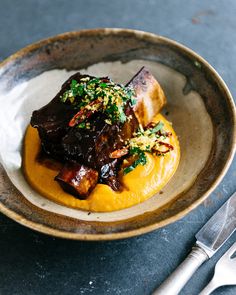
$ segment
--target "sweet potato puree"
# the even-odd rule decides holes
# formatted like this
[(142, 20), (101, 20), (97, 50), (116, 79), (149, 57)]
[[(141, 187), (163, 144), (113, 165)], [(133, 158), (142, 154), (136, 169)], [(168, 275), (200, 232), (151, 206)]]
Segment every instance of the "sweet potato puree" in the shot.
[(114, 211), (130, 207), (146, 200), (162, 189), (174, 174), (178, 166), (180, 155), (180, 150), (178, 140), (176, 135), (170, 124), (162, 115), (158, 114), (155, 118), (156, 123), (161, 120), (164, 124), (164, 129), (173, 133), (168, 142), (174, 146), (174, 150), (164, 156), (153, 156), (147, 152), (147, 164), (143, 166), (139, 165), (132, 171), (126, 175), (122, 176), (125, 189), (120, 193), (114, 191), (107, 185), (101, 184), (97, 184), (95, 188), (86, 200), (81, 200), (76, 198), (68, 193), (64, 192), (58, 183), (53, 179), (58, 173), (60, 168), (56, 165), (50, 166), (38, 161), (38, 157), (40, 150), (40, 139), (37, 130), (29, 126), (26, 132), (24, 144), (24, 148), (23, 167), (26, 178), (33, 188), (48, 199), (69, 207), (97, 212)]

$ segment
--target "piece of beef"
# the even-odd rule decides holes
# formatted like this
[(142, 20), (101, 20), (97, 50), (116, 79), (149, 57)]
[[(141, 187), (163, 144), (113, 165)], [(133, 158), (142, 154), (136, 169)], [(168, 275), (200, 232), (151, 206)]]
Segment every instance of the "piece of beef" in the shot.
[(100, 178), (102, 182), (107, 184), (117, 191), (121, 190), (121, 185), (118, 176), (119, 169), (123, 159), (111, 159), (110, 155), (113, 151), (118, 149), (124, 146), (125, 141), (131, 138), (136, 130), (137, 131), (139, 125), (135, 115), (132, 109), (128, 103), (125, 111), (126, 115), (130, 117), (129, 122), (128, 120), (123, 124), (106, 125), (103, 130), (103, 131), (97, 138), (95, 146), (95, 154), (97, 155), (96, 162), (96, 167), (100, 172)]
[(31, 118), (31, 126), (37, 128), (41, 141), (43, 151), (50, 156), (59, 160), (64, 160), (64, 152), (63, 147), (61, 143), (62, 138), (69, 132), (70, 128), (68, 124), (69, 120), (74, 116), (77, 111), (71, 105), (66, 103), (62, 103), (60, 98), (66, 90), (70, 88), (70, 84), (72, 79), (79, 80), (84, 77), (86, 77), (89, 75), (81, 75), (80, 73), (76, 73), (67, 80), (62, 86), (59, 92), (49, 103), (38, 110), (34, 111)]
[(55, 178), (59, 183), (64, 190), (82, 199), (84, 199), (89, 196), (89, 195), (96, 185), (98, 180), (98, 173), (97, 171), (93, 169), (77, 163), (67, 163), (60, 172)]
[[(144, 102), (144, 98), (151, 96), (150, 100), (154, 99), (156, 83), (153, 82), (154, 78), (146, 68), (142, 68), (138, 74), (126, 85), (131, 85), (134, 89), (137, 99), (137, 103), (134, 111), (128, 102), (124, 111), (130, 119), (123, 124), (121, 123), (110, 125), (106, 123), (104, 114), (98, 112), (93, 114), (90, 119), (91, 125), (91, 129), (83, 129), (69, 126), (69, 121), (77, 112), (70, 103), (62, 103), (60, 98), (65, 91), (69, 89), (72, 79), (74, 79), (79, 82), (81, 78), (89, 76), (77, 73), (69, 78), (62, 86), (60, 91), (49, 104), (34, 112), (31, 119), (31, 125), (38, 129), (43, 151), (52, 157), (64, 163), (70, 162), (79, 163), (97, 171), (99, 175), (99, 182), (107, 184), (117, 191), (121, 190), (121, 185), (118, 176), (119, 169), (123, 159), (113, 159), (109, 156), (111, 152), (122, 147), (125, 141), (131, 138), (139, 125), (135, 111), (141, 122), (140, 114), (144, 113), (143, 108), (147, 111), (148, 107)], [(70, 189), (77, 196), (79, 189), (77, 183), (77, 191)], [(73, 168), (74, 174), (77, 167), (79, 174), (80, 166), (76, 166)], [(64, 189), (68, 189), (72, 185), (65, 186), (65, 182), (63, 185)], [(68, 171), (67, 165), (64, 171)], [(60, 177), (58, 176), (56, 180), (58, 181)], [(147, 116), (150, 120), (151, 115)], [(149, 111), (153, 113), (153, 109)]]
[(137, 131), (138, 123), (133, 111), (127, 103), (126, 113), (132, 117), (131, 121), (124, 124), (119, 123), (111, 125), (105, 123), (105, 116), (100, 113), (96, 113), (90, 118), (92, 127), (91, 129), (82, 129), (74, 127), (69, 127), (68, 123), (77, 111), (73, 109), (70, 104), (62, 103), (60, 100), (61, 95), (70, 87), (71, 80), (74, 79), (79, 82), (81, 78), (88, 76), (78, 73), (68, 79), (62, 86), (60, 91), (51, 102), (39, 110), (33, 112), (31, 123), (32, 126), (37, 128), (38, 130), (44, 152), (54, 158), (63, 162), (72, 161), (86, 165), (98, 171), (100, 176), (100, 182), (109, 184), (115, 190), (119, 190), (121, 187), (117, 176), (121, 159), (118, 160), (110, 159), (109, 154), (114, 150), (122, 146), (125, 140), (130, 138), (136, 129)]
[(100, 113), (94, 114), (92, 119), (93, 127), (87, 130), (75, 128), (72, 128), (62, 140), (63, 149), (65, 153), (66, 160), (73, 160), (82, 163), (99, 171), (100, 175), (100, 182), (110, 185), (113, 189), (117, 191), (121, 189), (121, 185), (118, 176), (118, 172), (123, 159), (111, 159), (109, 155), (113, 151), (123, 146), (125, 141), (132, 137), (133, 133), (138, 129), (138, 122), (131, 107), (127, 104), (126, 110), (126, 114), (130, 116), (131, 119), (123, 124), (119, 123), (111, 125), (105, 123), (105, 119), (104, 115)]

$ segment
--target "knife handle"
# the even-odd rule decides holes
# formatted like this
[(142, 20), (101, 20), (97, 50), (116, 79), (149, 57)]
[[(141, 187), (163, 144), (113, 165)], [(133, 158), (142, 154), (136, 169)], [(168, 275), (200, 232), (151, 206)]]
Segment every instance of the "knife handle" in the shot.
[(154, 291), (153, 295), (177, 295), (185, 285), (192, 276), (197, 269), (202, 265), (202, 263), (209, 259), (209, 257), (203, 249), (196, 245), (192, 248), (191, 252), (188, 256), (178, 267), (162, 284), (159, 288)]

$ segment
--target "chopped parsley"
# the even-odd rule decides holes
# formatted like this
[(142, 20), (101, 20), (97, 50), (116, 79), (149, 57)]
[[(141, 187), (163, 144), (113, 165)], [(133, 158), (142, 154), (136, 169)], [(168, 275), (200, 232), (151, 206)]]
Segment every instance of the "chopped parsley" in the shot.
[[(162, 156), (169, 152), (169, 151), (173, 149), (173, 146), (166, 142), (165, 143), (165, 139), (171, 135), (163, 130), (164, 124), (160, 121), (152, 127), (150, 127), (145, 130), (140, 126), (139, 130), (135, 133), (133, 137), (126, 143), (126, 148), (128, 148), (128, 156), (134, 156), (134, 162), (130, 166), (123, 168), (123, 174), (127, 174), (133, 170), (139, 165), (145, 165), (147, 161), (147, 157), (146, 157), (145, 153), (150, 153), (155, 155)], [(164, 146), (164, 151), (163, 149)]]
[(84, 122), (80, 123), (76, 126), (79, 128), (85, 129), (86, 127), (86, 123)]
[[(80, 112), (78, 116), (73, 120), (73, 127), (75, 124), (79, 128), (85, 128), (81, 121), (81, 118), (86, 121), (87, 116), (81, 116), (88, 113), (99, 111), (102, 112), (106, 115), (106, 124), (112, 124), (118, 122), (125, 123), (128, 118), (125, 113), (125, 107), (128, 101), (132, 105), (136, 104), (136, 99), (134, 96), (134, 91), (130, 87), (126, 87), (122, 85), (114, 83), (111, 79), (107, 78), (98, 78), (84, 77), (78, 82), (74, 79), (71, 81), (70, 88), (63, 93), (61, 97), (61, 102), (65, 103), (72, 104), (74, 108)], [(94, 100), (97, 102), (93, 104)]]
[(150, 130), (151, 134), (156, 133), (159, 131), (161, 131), (164, 126), (163, 122), (159, 121), (161, 122), (158, 122), (158, 123), (155, 127)]
[(129, 155), (133, 155), (137, 157), (137, 159), (129, 166), (125, 168), (124, 167), (123, 173), (126, 174), (130, 172), (136, 168), (139, 164), (144, 165), (145, 165), (147, 161), (147, 156), (146, 158), (145, 152), (140, 149), (136, 147), (137, 148), (134, 148), (130, 149), (129, 153), (131, 154)]

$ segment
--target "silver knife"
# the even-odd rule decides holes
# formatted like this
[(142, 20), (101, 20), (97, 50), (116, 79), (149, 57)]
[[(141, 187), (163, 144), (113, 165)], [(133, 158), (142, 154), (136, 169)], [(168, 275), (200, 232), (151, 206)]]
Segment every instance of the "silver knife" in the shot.
[(210, 219), (195, 236), (197, 241), (189, 255), (161, 286), (152, 294), (155, 295), (177, 295), (192, 276), (194, 273), (202, 264), (204, 262), (213, 256), (227, 240), (232, 234), (236, 228), (236, 191)]

